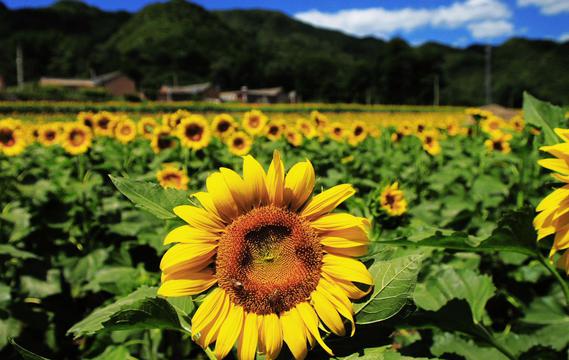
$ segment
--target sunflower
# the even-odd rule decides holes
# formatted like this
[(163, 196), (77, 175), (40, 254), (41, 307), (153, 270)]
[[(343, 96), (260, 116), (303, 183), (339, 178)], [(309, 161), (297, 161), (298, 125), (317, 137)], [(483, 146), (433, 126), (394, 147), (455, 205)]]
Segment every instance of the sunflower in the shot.
[(422, 142), (422, 146), (425, 151), (430, 155), (434, 156), (438, 155), (441, 151), (441, 147), (439, 141), (438, 142), (439, 133), (438, 131), (433, 129), (434, 130), (426, 130), (421, 134), (420, 138)]
[(382, 130), (377, 126), (371, 126), (369, 130), (369, 135), (373, 138), (378, 138), (381, 136)]
[(109, 112), (104, 111), (97, 113), (94, 117), (94, 131), (96, 135), (105, 136), (113, 136), (114, 132), (114, 128), (116, 124), (116, 116)]
[(8, 120), (2, 120), (0, 123), (0, 153), (1, 153), (7, 156), (14, 156), (18, 155), (23, 152), (26, 147), (25, 135), (24, 132), (13, 123)]
[(512, 135), (510, 134), (499, 132), (493, 132), (490, 139), (487, 139), (484, 144), (489, 152), (500, 152), (506, 154), (511, 153), (511, 148), (509, 142), (512, 138)]
[(407, 136), (412, 134), (413, 132), (413, 125), (408, 121), (402, 121), (397, 127), (397, 132), (401, 133), (403, 136)]
[(192, 115), (189, 117), (183, 119), (176, 129), (177, 135), (183, 146), (194, 150), (198, 150), (207, 146), (211, 139), (211, 133), (206, 119), (200, 115)]
[(226, 138), (236, 131), (237, 125), (234, 119), (231, 115), (223, 113), (216, 116), (214, 118), (211, 125), (212, 130), (215, 136), (223, 139)]
[(302, 118), (301, 118), (296, 121), (296, 128), (305, 138), (310, 139), (315, 138), (318, 134), (318, 132), (312, 121)]
[(391, 142), (395, 143), (401, 141), (405, 135), (402, 133), (398, 131), (394, 131), (396, 132), (392, 133), (390, 138), (391, 140)]
[(392, 184), (385, 187), (382, 191), (380, 195), (380, 203), (381, 207), (388, 215), (393, 216), (400, 216), (407, 212), (407, 202), (404, 196), (404, 192), (399, 189), (398, 181)]
[(95, 114), (91, 112), (79, 112), (77, 116), (77, 121), (88, 127), (89, 129), (93, 129), (95, 125)]
[(151, 148), (155, 153), (159, 153), (160, 151), (175, 147), (176, 146), (176, 142), (175, 138), (172, 133), (170, 128), (166, 126), (157, 126), (154, 130), (153, 135), (151, 141)]
[(353, 258), (367, 253), (369, 220), (344, 213), (330, 213), (340, 204), (355, 193), (351, 185), (340, 185), (310, 198), (316, 177), (310, 161), (296, 163), (286, 175), (279, 153), (275, 152), (267, 174), (259, 163), (251, 156), (244, 156), (243, 177), (229, 169), (223, 168), (206, 179), (207, 192), (193, 194), (203, 207), (185, 205), (174, 207), (174, 213), (188, 224), (172, 230), (164, 239), (165, 244), (177, 243), (165, 253), (161, 261), (162, 283), (157, 294), (168, 297), (197, 295), (213, 287), (193, 316), (191, 323), (194, 340), (204, 348), (215, 342), (214, 353), (218, 359), (225, 358), (236, 343), (239, 359), (254, 359), (257, 351), (265, 353), (267, 358), (274, 359), (279, 355), (284, 340), (296, 360), (306, 357), (309, 344), (319, 343), (325, 351), (332, 355), (331, 349), (324, 343), (319, 329), (326, 329), (337, 335), (344, 335), (346, 331), (343, 318), (351, 322), (351, 335), (355, 330), (351, 299), (360, 299), (368, 293), (374, 281), (364, 264)]
[(151, 140), (153, 135), (154, 129), (159, 125), (153, 117), (143, 117), (138, 121), (137, 125), (137, 129), (138, 133), (139, 134), (146, 139)]
[(131, 119), (124, 117), (119, 120), (116, 125), (115, 130), (115, 138), (121, 142), (122, 144), (126, 144), (134, 140), (137, 134), (136, 129), (136, 124)]
[(353, 122), (350, 128), (348, 135), (348, 141), (350, 144), (354, 146), (360, 143), (365, 140), (368, 134), (368, 129), (366, 124), (362, 121), (356, 121), (354, 122)]
[(283, 120), (277, 119), (273, 120), (271, 120), (270, 123), (266, 126), (265, 131), (266, 137), (272, 141), (275, 141), (280, 139), (284, 132), (286, 128), (286, 124)]
[(38, 133), (38, 141), (44, 146), (50, 146), (54, 145), (58, 143), (60, 139), (60, 128), (57, 124), (53, 123), (47, 123), (40, 126)]
[(72, 155), (78, 155), (86, 152), (90, 147), (92, 143), (92, 133), (89, 127), (79, 122), (65, 124), (62, 136), (61, 143), (66, 152)]
[(336, 141), (343, 141), (345, 136), (345, 132), (344, 125), (340, 122), (336, 121), (336, 122), (331, 123), (328, 129), (328, 133), (330, 138)]
[(175, 112), (176, 113), (170, 114), (165, 114), (162, 119), (162, 121), (163, 125), (168, 127), (173, 130), (174, 129), (176, 129), (183, 119), (188, 118), (192, 115), (189, 111), (184, 110), (180, 109)]
[(447, 135), (452, 136), (456, 136), (461, 133), (461, 127), (455, 122), (450, 122), (446, 125), (445, 130), (446, 128)]
[(509, 124), (512, 129), (517, 132), (522, 132), (525, 126), (525, 122), (523, 116), (524, 115), (518, 114), (511, 119)]
[(227, 140), (227, 145), (231, 153), (238, 156), (242, 156), (248, 154), (252, 146), (252, 141), (251, 137), (242, 131), (238, 131), (231, 134)]
[(243, 118), (242, 125), (243, 127), (249, 134), (254, 136), (262, 133), (266, 124), (267, 124), (268, 120), (267, 116), (262, 113), (261, 111), (257, 110), (252, 110), (245, 113)]
[(175, 164), (167, 163), (169, 164), (163, 164), (163, 168), (157, 172), (157, 179), (163, 188), (171, 188), (181, 190), (187, 190), (188, 188), (189, 178), (186, 171)]
[(569, 205), (569, 130), (565, 129), (554, 129), (558, 136), (565, 142), (554, 145), (541, 147), (540, 150), (544, 151), (556, 157), (556, 158), (543, 159), (537, 162), (542, 167), (555, 171), (552, 177), (566, 184), (547, 195), (538, 205), (536, 210), (539, 214), (534, 218), (534, 226), (538, 234), (538, 241), (546, 237), (546, 236), (554, 234), (554, 242), (550, 252), (550, 259), (552, 260), (557, 252), (563, 251), (564, 253), (557, 263), (569, 273), (569, 234), (569, 217), (568, 213)]
[(481, 128), (485, 133), (490, 134), (494, 132), (499, 131), (505, 127), (506, 127), (506, 124), (504, 120), (494, 115), (492, 115), (487, 118), (483, 120), (482, 120), (480, 124)]
[(302, 145), (303, 141), (303, 137), (301, 133), (295, 129), (289, 129), (284, 133), (285, 137), (289, 143), (295, 147), (298, 147)]
[(316, 124), (316, 127), (323, 132), (328, 126), (328, 121), (329, 123), (327, 116), (317, 111), (312, 111), (310, 114), (310, 118), (313, 123)]

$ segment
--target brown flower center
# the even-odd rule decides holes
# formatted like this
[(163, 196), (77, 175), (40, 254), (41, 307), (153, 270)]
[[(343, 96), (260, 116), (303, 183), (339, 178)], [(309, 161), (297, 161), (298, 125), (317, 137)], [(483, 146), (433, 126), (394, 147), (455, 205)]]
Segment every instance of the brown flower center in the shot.
[(241, 149), (245, 146), (245, 142), (243, 138), (238, 138), (240, 137), (233, 139), (233, 146), (236, 148)]
[(230, 123), (227, 121), (220, 121), (217, 126), (217, 129), (219, 133), (223, 133), (227, 131), (230, 127)]
[(354, 135), (357, 136), (361, 135), (363, 132), (363, 128), (361, 126), (357, 126), (354, 131)]
[(249, 126), (253, 128), (257, 128), (260, 124), (260, 118), (257, 116), (253, 116), (249, 117)]
[(159, 133), (158, 138), (157, 145), (160, 150), (162, 150), (173, 147), (174, 143), (170, 137), (168, 133)]
[(188, 124), (185, 129), (185, 133), (186, 137), (192, 141), (200, 141), (202, 137), (203, 131), (204, 130), (200, 125), (196, 124)]
[(101, 129), (107, 129), (110, 122), (111, 121), (107, 118), (103, 118), (99, 120), (98, 125)]
[(85, 140), (86, 136), (84, 132), (81, 130), (77, 129), (73, 129), (69, 134), (70, 143), (74, 146), (78, 146), (82, 145)]
[(123, 126), (122, 126), (121, 130), (121, 134), (126, 136), (131, 134), (132, 130), (130, 126), (126, 125), (125, 125)]
[(4, 146), (9, 147), (13, 146), (15, 144), (15, 140), (14, 135), (12, 130), (7, 128), (2, 128), (4, 129), (0, 129), (0, 141)]
[(216, 270), (219, 286), (227, 292), (234, 303), (242, 306), (246, 311), (261, 314), (279, 313), (290, 309), (299, 303), (305, 301), (316, 287), (320, 278), (320, 271), (323, 254), (318, 234), (310, 227), (309, 223), (293, 212), (272, 206), (267, 206), (254, 209), (236, 219), (227, 228), (225, 234), (220, 238), (216, 262)]

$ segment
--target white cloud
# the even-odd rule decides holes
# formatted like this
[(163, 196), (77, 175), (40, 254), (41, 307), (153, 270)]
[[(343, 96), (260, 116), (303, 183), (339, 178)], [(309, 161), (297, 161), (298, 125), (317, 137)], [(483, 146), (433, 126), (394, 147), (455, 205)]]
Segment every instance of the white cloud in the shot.
[(479, 39), (489, 39), (498, 37), (511, 35), (514, 32), (513, 25), (507, 21), (500, 20), (496, 21), (485, 21), (478, 23), (473, 23), (468, 25), (468, 28), (474, 38)]
[[(500, 26), (505, 30), (505, 23), (509, 24), (509, 34), (513, 30), (513, 26), (508, 21), (512, 15), (508, 7), (499, 0), (467, 0), (456, 2), (450, 5), (433, 8), (413, 8), (409, 7), (392, 10), (379, 7), (359, 9), (347, 9), (331, 13), (322, 12), (318, 10), (312, 10), (295, 14), (295, 18), (319, 27), (327, 28), (341, 31), (358, 36), (372, 35), (377, 37), (384, 38), (399, 32), (407, 33), (417, 29), (427, 27), (452, 29), (459, 28), (468, 28), (474, 34), (469, 25), (487, 22), (500, 22)], [(473, 27), (479, 30), (481, 26)]]
[(559, 37), (558, 41), (562, 43), (565, 42), (569, 41), (569, 32), (563, 34)]
[(554, 15), (565, 12), (569, 12), (569, 0), (518, 0), (517, 4), (522, 7), (531, 6), (531, 5), (539, 7), (542, 14), (549, 15)]

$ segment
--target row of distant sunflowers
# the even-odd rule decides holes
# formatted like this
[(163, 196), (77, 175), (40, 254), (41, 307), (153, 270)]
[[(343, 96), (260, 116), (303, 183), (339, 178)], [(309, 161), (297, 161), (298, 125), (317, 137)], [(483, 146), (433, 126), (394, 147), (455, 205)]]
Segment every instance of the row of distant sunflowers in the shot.
[(473, 126), (477, 121), (488, 138), (486, 145), (490, 151), (510, 152), (509, 142), (513, 132), (521, 132), (525, 126), (521, 114), (507, 121), (481, 109), (467, 109), (466, 113), (450, 114), (436, 113), (346, 114), (324, 114), (313, 110), (308, 117), (294, 114), (275, 114), (270, 118), (259, 110), (246, 111), (239, 119), (227, 113), (215, 115), (210, 121), (203, 115), (181, 110), (158, 117), (142, 116), (135, 122), (129, 115), (103, 111), (98, 113), (80, 112), (75, 121), (54, 121), (48, 122), (26, 121), (10, 118), (0, 120), (0, 152), (7, 156), (14, 156), (23, 152), (27, 146), (36, 143), (46, 146), (60, 145), (68, 154), (75, 155), (86, 153), (97, 137), (113, 138), (126, 145), (138, 138), (146, 139), (155, 153), (179, 146), (195, 150), (204, 149), (215, 137), (226, 144), (229, 151), (236, 155), (248, 155), (255, 139), (264, 138), (273, 141), (283, 139), (293, 146), (298, 147), (306, 140), (346, 142), (355, 147), (369, 137), (378, 137), (384, 129), (391, 128), (390, 140), (395, 143), (407, 136), (415, 136), (420, 140), (425, 151), (433, 157), (441, 152), (440, 141), (449, 136), (465, 136), (474, 135), (477, 126)]

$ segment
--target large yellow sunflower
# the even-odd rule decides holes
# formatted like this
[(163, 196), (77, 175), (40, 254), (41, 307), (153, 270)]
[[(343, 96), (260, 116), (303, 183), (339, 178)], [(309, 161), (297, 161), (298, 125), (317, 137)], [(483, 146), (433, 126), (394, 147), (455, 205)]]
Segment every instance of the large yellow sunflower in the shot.
[(243, 119), (242, 123), (242, 127), (250, 134), (254, 136), (261, 134), (264, 130), (266, 124), (267, 124), (268, 120), (267, 116), (262, 113), (261, 111), (257, 110), (252, 110), (245, 113)]
[(196, 150), (202, 149), (208, 145), (211, 139), (211, 133), (206, 119), (200, 115), (192, 115), (189, 117), (183, 119), (176, 129), (178, 138), (179, 138), (183, 146)]
[(541, 147), (540, 150), (544, 151), (556, 157), (554, 158), (539, 160), (538, 164), (545, 168), (555, 171), (552, 177), (566, 184), (562, 187), (557, 189), (551, 193), (541, 201), (536, 210), (539, 214), (534, 218), (534, 226), (538, 233), (538, 241), (549, 235), (555, 234), (553, 246), (550, 251), (551, 260), (557, 252), (564, 251), (564, 253), (557, 263), (569, 273), (569, 250), (569, 209), (569, 130), (565, 129), (554, 129), (558, 136), (562, 138), (565, 142), (550, 146)]
[(0, 152), (7, 156), (15, 156), (23, 152), (26, 147), (25, 135), (24, 132), (13, 123), (8, 120), (0, 121)]
[(69, 123), (64, 126), (64, 130), (62, 135), (61, 144), (67, 153), (74, 155), (78, 155), (86, 152), (90, 147), (92, 143), (92, 133), (89, 127), (81, 123), (77, 122), (75, 123)]
[(317, 342), (331, 355), (331, 350), (322, 339), (319, 329), (325, 329), (337, 335), (345, 335), (344, 318), (351, 323), (351, 334), (355, 333), (351, 299), (361, 298), (369, 292), (373, 283), (372, 277), (364, 265), (353, 257), (367, 253), (369, 220), (344, 213), (331, 213), (335, 208), (355, 192), (351, 185), (338, 185), (311, 198), (316, 175), (309, 160), (295, 164), (286, 175), (279, 153), (275, 152), (268, 172), (251, 156), (244, 157), (243, 177), (232, 170), (223, 168), (209, 176), (206, 182), (207, 191), (193, 194), (202, 206), (183, 205), (174, 208), (174, 212), (188, 224), (172, 230), (165, 239), (165, 244), (177, 243), (165, 253), (161, 262), (162, 284), (157, 293), (163, 296), (188, 296), (202, 293), (213, 287), (192, 317), (193, 339), (204, 348), (215, 342), (214, 354), (220, 359), (226, 356), (236, 343), (238, 358), (243, 359), (254, 359), (256, 352), (265, 353), (267, 358), (275, 360), (285, 342), (296, 360), (305, 358), (309, 346)]

